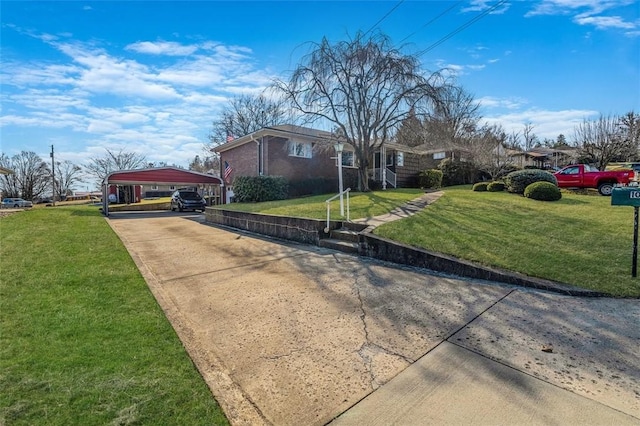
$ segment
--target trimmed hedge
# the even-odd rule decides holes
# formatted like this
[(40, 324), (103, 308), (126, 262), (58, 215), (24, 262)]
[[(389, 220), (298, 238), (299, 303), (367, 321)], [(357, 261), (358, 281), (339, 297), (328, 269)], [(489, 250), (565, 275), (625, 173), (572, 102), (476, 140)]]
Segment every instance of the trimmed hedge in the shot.
[(555, 177), (552, 173), (546, 171), (535, 169), (525, 169), (509, 173), (504, 179), (505, 187), (508, 192), (512, 193), (523, 194), (526, 187), (533, 183), (542, 181), (551, 183), (557, 187), (557, 181)]
[(472, 190), (478, 192), (483, 192), (487, 191), (488, 183), (486, 182), (478, 182), (473, 185)]
[(430, 170), (425, 170), (419, 173), (418, 179), (420, 187), (426, 189), (434, 189), (442, 187), (443, 173), (441, 170), (433, 169), (428, 169)]
[(523, 195), (528, 198), (541, 201), (557, 201), (561, 199), (562, 195), (560, 190), (557, 186), (552, 183), (544, 181), (540, 181), (531, 184), (526, 187)]
[(502, 182), (492, 182), (487, 185), (487, 191), (492, 192), (501, 192), (505, 190), (505, 184)]
[(287, 198), (287, 182), (285, 178), (280, 176), (240, 176), (235, 178), (233, 187), (235, 200), (239, 202), (259, 202), (277, 200), (282, 200)]

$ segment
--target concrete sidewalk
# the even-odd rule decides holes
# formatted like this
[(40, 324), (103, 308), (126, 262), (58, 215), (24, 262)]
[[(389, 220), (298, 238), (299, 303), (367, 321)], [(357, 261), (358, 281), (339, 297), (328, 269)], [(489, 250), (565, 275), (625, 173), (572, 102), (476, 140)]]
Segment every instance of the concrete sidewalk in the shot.
[(331, 423), (335, 426), (390, 425), (640, 425), (640, 419), (583, 396), (574, 393), (449, 342), (444, 342)]

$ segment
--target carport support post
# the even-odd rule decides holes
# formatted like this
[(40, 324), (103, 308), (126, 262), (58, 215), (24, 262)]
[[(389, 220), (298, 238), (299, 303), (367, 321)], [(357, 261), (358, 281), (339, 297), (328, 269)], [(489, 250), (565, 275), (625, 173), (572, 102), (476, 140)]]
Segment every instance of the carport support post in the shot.
[(638, 246), (638, 232), (639, 210), (640, 207), (634, 205), (634, 229), (633, 246), (632, 273), (632, 277), (637, 277), (637, 268)]

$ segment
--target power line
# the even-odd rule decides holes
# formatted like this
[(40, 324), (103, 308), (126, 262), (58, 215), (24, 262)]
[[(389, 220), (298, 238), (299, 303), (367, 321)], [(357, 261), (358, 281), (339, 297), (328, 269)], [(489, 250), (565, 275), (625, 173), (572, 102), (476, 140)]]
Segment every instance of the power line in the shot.
[(463, 0), (460, 0), (432, 19), (426, 23), (421, 27), (398, 42), (400, 44), (414, 35), (446, 14), (454, 8), (463, 2)]
[(470, 26), (490, 13), (506, 2), (508, 0), (500, 0), (494, 5), (488, 9), (484, 11), (477, 16), (468, 21), (425, 49), (417, 53), (416, 57), (422, 56), (423, 54), (427, 53), (454, 36)]
[(383, 21), (405, 1), (401, 0), (389, 11), (379, 20), (370, 28), (362, 35), (365, 35), (372, 31), (375, 28)]

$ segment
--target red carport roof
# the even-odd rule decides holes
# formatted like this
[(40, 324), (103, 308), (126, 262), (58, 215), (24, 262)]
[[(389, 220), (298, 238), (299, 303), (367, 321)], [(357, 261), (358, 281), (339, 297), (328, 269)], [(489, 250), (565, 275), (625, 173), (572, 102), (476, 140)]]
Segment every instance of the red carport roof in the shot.
[(171, 167), (163, 167), (161, 168), (155, 168), (119, 171), (113, 172), (105, 178), (104, 184), (134, 185), (139, 184), (170, 185), (183, 185), (206, 184), (221, 185), (223, 181), (219, 178), (214, 176), (192, 171)]

